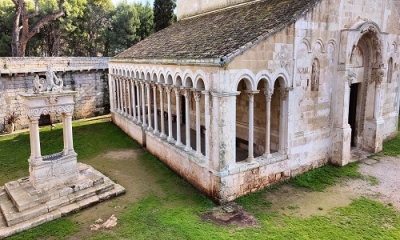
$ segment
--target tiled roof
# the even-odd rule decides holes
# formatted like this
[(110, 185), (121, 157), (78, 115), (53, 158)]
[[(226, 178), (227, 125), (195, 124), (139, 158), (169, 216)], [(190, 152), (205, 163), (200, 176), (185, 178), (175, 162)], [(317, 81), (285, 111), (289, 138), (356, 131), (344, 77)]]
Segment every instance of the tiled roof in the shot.
[(123, 58), (140, 59), (211, 59), (226, 59), (248, 47), (278, 32), (295, 21), (321, 0), (261, 0), (249, 4), (245, 4), (239, 7), (235, 7), (179, 21), (171, 26), (158, 32), (153, 34), (115, 57), (117, 59)]

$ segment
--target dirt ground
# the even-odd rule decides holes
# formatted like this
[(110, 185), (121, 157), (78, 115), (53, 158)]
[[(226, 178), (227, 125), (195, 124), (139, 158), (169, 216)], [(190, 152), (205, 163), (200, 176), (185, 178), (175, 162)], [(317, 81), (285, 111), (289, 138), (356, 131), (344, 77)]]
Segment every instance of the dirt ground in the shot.
[[(371, 185), (371, 182), (364, 180), (353, 180), (343, 181), (331, 187), (322, 192), (314, 192), (303, 189), (285, 185), (267, 195), (266, 199), (272, 203), (270, 211), (293, 216), (306, 217), (313, 215), (324, 215), (331, 209), (335, 207), (346, 206), (354, 199), (364, 196), (387, 204), (391, 203), (395, 209), (400, 210), (400, 158), (388, 157), (383, 157), (378, 160), (369, 159), (363, 160), (361, 162), (359, 171), (365, 176), (374, 176), (378, 181), (376, 185)], [(86, 162), (102, 172), (109, 177), (126, 188), (126, 194), (115, 199), (101, 203), (90, 208), (77, 213), (72, 216), (73, 220), (78, 222), (82, 226), (83, 230), (77, 234), (71, 237), (72, 240), (91, 233), (90, 226), (99, 218), (106, 220), (113, 214), (117, 217), (130, 204), (150, 195), (163, 196), (163, 190), (156, 183), (158, 179), (150, 169), (142, 166), (137, 157), (143, 150), (140, 149), (136, 150), (127, 150), (108, 153)], [(222, 210), (216, 207), (217, 223), (221, 224), (220, 220), (225, 218), (237, 225), (242, 225), (237, 223), (238, 216), (231, 217), (219, 214)], [(244, 217), (247, 222), (243, 225), (257, 225), (257, 220), (252, 218), (252, 216)], [(243, 211), (240, 206), (235, 206), (238, 210)], [(210, 215), (204, 217), (209, 219)]]
[(350, 204), (352, 200), (364, 196), (381, 202), (385, 204), (392, 204), (394, 208), (400, 211), (400, 158), (390, 157), (383, 157), (378, 160), (368, 159), (361, 160), (359, 172), (366, 176), (370, 176), (375, 177), (377, 181), (376, 185), (366, 180), (359, 179), (342, 181), (335, 185), (328, 188), (322, 192), (314, 192), (286, 185), (283, 186), (278, 190), (268, 194), (267, 198), (272, 204), (271, 210), (288, 215), (292, 215), (302, 217), (307, 217), (313, 215), (324, 215), (331, 209), (337, 207), (346, 206)]

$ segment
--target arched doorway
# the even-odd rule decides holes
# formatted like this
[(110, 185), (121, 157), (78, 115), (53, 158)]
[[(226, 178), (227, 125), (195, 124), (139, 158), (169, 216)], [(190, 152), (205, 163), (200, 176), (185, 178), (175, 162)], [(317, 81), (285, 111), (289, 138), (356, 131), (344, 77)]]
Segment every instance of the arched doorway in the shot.
[(374, 120), (377, 116), (375, 111), (376, 99), (375, 100), (376, 85), (375, 78), (381, 61), (379, 41), (373, 31), (365, 33), (353, 48), (350, 59), (350, 62), (352, 66), (352, 71), (353, 78), (349, 83), (350, 89), (348, 123), (351, 128), (351, 147), (364, 150), (371, 151), (375, 148), (375, 143), (371, 140), (375, 134)]

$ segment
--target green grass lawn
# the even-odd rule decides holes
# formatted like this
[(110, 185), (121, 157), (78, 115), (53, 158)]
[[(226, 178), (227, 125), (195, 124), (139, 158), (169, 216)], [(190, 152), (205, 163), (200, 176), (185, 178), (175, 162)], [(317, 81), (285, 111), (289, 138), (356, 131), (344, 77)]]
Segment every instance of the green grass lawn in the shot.
[[(245, 228), (218, 226), (209, 221), (202, 221), (200, 215), (212, 209), (216, 205), (146, 151), (142, 151), (140, 162), (149, 172), (148, 178), (156, 178), (156, 183), (163, 191), (162, 195), (152, 194), (128, 205), (118, 217), (118, 226), (111, 231), (90, 232), (79, 238), (90, 239), (375, 239), (400, 239), (400, 214), (391, 207), (365, 198), (355, 199), (350, 205), (334, 209), (324, 216), (313, 216), (305, 218), (283, 215), (270, 211), (271, 203), (265, 200), (265, 195), (281, 186), (279, 185), (235, 200), (259, 220), (259, 227)], [(97, 121), (74, 124), (74, 146), (79, 155), (79, 161), (84, 162), (102, 153), (113, 150), (140, 147), (137, 143), (132, 140), (110, 122)], [(1, 184), (13, 179), (27, 175), (27, 159), (29, 155), (29, 134), (23, 134), (0, 138), (0, 178)], [(334, 184), (338, 179), (346, 177), (355, 178), (361, 177), (357, 171), (357, 163), (341, 168), (328, 166), (312, 171), (302, 177), (285, 184), (293, 184), (320, 191), (325, 187)], [(80, 232), (85, 226), (81, 226), (74, 220), (73, 216), (68, 216), (14, 236), (8, 239), (77, 239), (73, 235)], [(61, 131), (45, 129), (41, 130), (42, 154), (51, 153), (55, 147), (62, 149)], [(91, 163), (95, 168), (96, 163)]]

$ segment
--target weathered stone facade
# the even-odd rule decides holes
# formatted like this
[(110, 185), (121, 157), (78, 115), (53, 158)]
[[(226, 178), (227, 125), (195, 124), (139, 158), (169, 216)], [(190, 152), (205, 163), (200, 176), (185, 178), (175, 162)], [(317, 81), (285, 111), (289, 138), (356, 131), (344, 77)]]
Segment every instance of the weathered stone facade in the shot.
[[(21, 118), (16, 125), (16, 129), (27, 128), (28, 122), (26, 114), (21, 114), (24, 110), (22, 106), (23, 101), (19, 94), (31, 92), (33, 88), (33, 81), (36, 75), (45, 78), (48, 66), (50, 65), (59, 78), (63, 79), (64, 89), (78, 92), (75, 98), (75, 109), (73, 115), (74, 119), (78, 119), (109, 113), (108, 78), (108, 58), (74, 58), (61, 57), (59, 58), (0, 58), (1, 65), (0, 70), (0, 132), (4, 131), (5, 125), (4, 118), (15, 111)], [(61, 121), (60, 116), (54, 116), (53, 121)]]
[[(396, 137), (399, 115), (400, 79), (398, 46), (400, 39), (399, 21), (400, 16), (393, 1), (353, 0), (332, 1), (328, 0), (262, 0), (248, 2), (182, 20), (161, 33), (157, 33), (110, 60), (110, 85), (111, 109), (113, 121), (174, 170), (216, 201), (225, 202), (328, 163), (344, 166), (351, 160), (352, 149), (375, 153), (381, 151), (383, 141)], [(202, 1), (191, 0), (190, 4), (207, 4)], [(212, 8), (225, 1), (215, 1)]]

